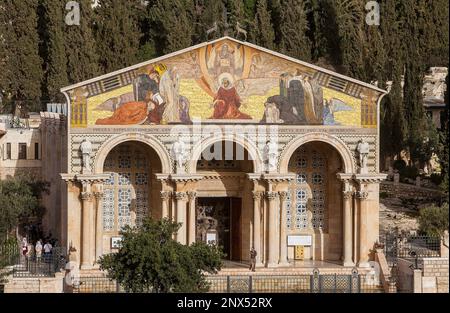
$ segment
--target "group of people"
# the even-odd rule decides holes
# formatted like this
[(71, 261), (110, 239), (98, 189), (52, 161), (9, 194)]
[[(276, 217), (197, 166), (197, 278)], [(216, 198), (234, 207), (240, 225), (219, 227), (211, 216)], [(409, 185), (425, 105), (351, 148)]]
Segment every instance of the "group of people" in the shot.
[(21, 245), (22, 255), (26, 258), (35, 257), (36, 261), (40, 261), (42, 259), (42, 255), (44, 256), (44, 260), (47, 261), (50, 257), (52, 254), (53, 247), (49, 240), (46, 240), (44, 245), (42, 244), (43, 240), (38, 240), (34, 246), (32, 243), (29, 243), (26, 237), (23, 237)]

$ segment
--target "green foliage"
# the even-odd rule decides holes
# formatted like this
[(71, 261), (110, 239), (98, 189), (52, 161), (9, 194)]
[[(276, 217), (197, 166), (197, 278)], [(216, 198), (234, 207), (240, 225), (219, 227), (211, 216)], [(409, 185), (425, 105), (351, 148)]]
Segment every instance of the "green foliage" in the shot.
[(430, 179), (432, 183), (438, 186), (442, 183), (443, 180), (442, 175), (435, 173), (434, 173), (430, 175)]
[(64, 34), (63, 32), (65, 0), (41, 0), (38, 10), (40, 19), (39, 24), (39, 34), (42, 40), (41, 53), (40, 53), (45, 65), (44, 81), (43, 86), (45, 98), (53, 102), (64, 102), (64, 96), (59, 90), (69, 84), (67, 73), (66, 54), (64, 42)]
[(274, 42), (275, 36), (274, 31), (271, 20), (270, 12), (268, 8), (267, 0), (259, 0), (257, 4), (257, 9), (255, 17), (254, 26), (252, 29), (252, 37), (254, 37), (254, 42), (258, 45), (265, 47), (269, 49), (274, 49)]
[(39, 204), (39, 199), (42, 192), (48, 191), (48, 184), (43, 182), (35, 181), (30, 180), (24, 177), (16, 177), (0, 181), (0, 239), (6, 238), (9, 233), (21, 223), (26, 223), (30, 222), (34, 219), (38, 219), (42, 217), (44, 210)]
[(399, 171), (400, 177), (403, 178), (416, 179), (416, 178), (419, 174), (419, 170), (414, 166), (407, 166), (400, 170)]
[(106, 73), (136, 64), (137, 55), (139, 48), (139, 43), (141, 36), (140, 30), (138, 26), (139, 18), (138, 13), (145, 8), (137, 2), (129, 1), (105, 0), (99, 0), (96, 9), (96, 24), (95, 35), (100, 63), (102, 67), (102, 71)]
[(19, 254), (19, 248), (16, 239), (13, 237), (6, 240), (0, 239), (0, 284), (3, 284), (7, 282), (6, 277), (11, 274), (11, 271), (7, 271), (4, 267), (11, 265), (16, 261)]
[(445, 230), (448, 230), (449, 226), (449, 207), (448, 203), (447, 203), (440, 207), (433, 206), (424, 208), (420, 210), (418, 222), (419, 222), (419, 232), (420, 232), (429, 236), (442, 236)]
[(94, 12), (91, 5), (92, 1), (90, 0), (78, 0), (81, 12), (80, 26), (64, 24), (64, 42), (67, 64), (67, 72), (69, 83), (75, 83), (92, 78), (100, 74), (99, 59), (97, 52), (97, 47), (93, 33), (94, 25)]
[(144, 221), (142, 226), (135, 228), (126, 227), (122, 233), (123, 237), (122, 245), (118, 252), (101, 257), (100, 261), (101, 269), (108, 270), (108, 276), (118, 281), (127, 291), (138, 292), (152, 291), (157, 292), (203, 292), (208, 290), (208, 285), (204, 278), (204, 272), (215, 273), (221, 268), (221, 253), (218, 247), (210, 247), (203, 243), (196, 243), (190, 246), (183, 245), (172, 239), (172, 235), (177, 232), (179, 225), (167, 219), (155, 221), (149, 218)]
[(399, 171), (403, 170), (407, 165), (405, 161), (403, 160), (396, 160), (393, 165), (393, 168)]
[(12, 101), (20, 101), (24, 107), (30, 110), (40, 110), (41, 84), (43, 77), (42, 60), (39, 56), (39, 37), (37, 31), (37, 10), (38, 0), (24, 0), (20, 1), (10, 0), (2, 0), (0, 7), (0, 32), (1, 36), (0, 45), (1, 72), (0, 77), (0, 90)]
[(311, 42), (307, 35), (307, 31), (309, 30), (307, 15), (306, 1), (302, 0), (281, 0), (280, 30), (281, 34), (280, 43), (280, 51), (292, 57), (307, 61), (311, 60)]
[(386, 192), (380, 192), (379, 196), (381, 199), (385, 199), (389, 197), (389, 194)]

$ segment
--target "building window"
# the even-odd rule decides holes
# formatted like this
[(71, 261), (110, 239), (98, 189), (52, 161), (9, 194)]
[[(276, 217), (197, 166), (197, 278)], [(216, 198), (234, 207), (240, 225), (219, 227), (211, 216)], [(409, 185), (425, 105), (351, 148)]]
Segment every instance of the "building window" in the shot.
[(39, 143), (35, 143), (35, 148), (34, 152), (35, 156), (35, 160), (38, 160), (39, 158)]
[(11, 160), (11, 143), (7, 143), (6, 146), (6, 159)]
[(130, 144), (122, 144), (110, 152), (107, 157), (104, 164), (104, 172), (110, 172), (110, 177), (104, 184), (103, 211), (103, 228), (105, 231), (112, 232), (120, 231), (125, 225), (142, 225), (144, 218), (150, 213), (149, 206), (151, 185), (150, 176), (150, 161), (145, 150), (138, 145)]
[(25, 160), (27, 159), (27, 147), (26, 143), (19, 143), (19, 150), (18, 159)]
[(289, 208), (287, 215), (288, 222), (287, 229), (306, 230), (309, 228), (318, 229), (324, 229), (326, 198), (326, 158), (323, 154), (313, 149), (307, 149), (301, 148), (296, 153), (290, 167), (290, 171), (296, 173), (296, 179), (291, 186), (292, 201), (288, 200)]

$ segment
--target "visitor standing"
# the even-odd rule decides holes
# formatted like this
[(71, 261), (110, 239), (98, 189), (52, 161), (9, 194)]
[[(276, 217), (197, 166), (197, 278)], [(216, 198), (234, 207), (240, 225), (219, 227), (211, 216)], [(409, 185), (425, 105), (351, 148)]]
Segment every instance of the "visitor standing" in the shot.
[(253, 246), (250, 251), (250, 260), (251, 262), (250, 267), (249, 269), (254, 272), (255, 272), (256, 263), (256, 259), (257, 253)]
[(47, 262), (48, 262), (52, 253), (52, 248), (53, 248), (50, 242), (47, 239), (46, 243), (43, 248), (44, 248), (44, 257)]
[(42, 240), (38, 240), (35, 247), (36, 259), (39, 262), (41, 259), (43, 247), (41, 241)]

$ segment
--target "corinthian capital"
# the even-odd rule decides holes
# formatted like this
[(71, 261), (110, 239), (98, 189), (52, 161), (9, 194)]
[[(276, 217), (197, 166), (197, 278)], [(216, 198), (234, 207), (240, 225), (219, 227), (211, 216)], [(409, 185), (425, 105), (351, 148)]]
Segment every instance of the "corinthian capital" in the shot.
[(161, 194), (160, 192), (162, 200), (165, 200), (166, 201), (170, 199), (171, 193), (170, 191), (161, 191)]
[(263, 194), (263, 192), (261, 191), (254, 191), (252, 193), (253, 195), (253, 199), (256, 200), (260, 200), (262, 198)]
[(344, 191), (343, 194), (343, 198), (347, 200), (352, 198), (353, 194), (353, 192), (351, 191)]
[(265, 193), (267, 199), (270, 201), (277, 199), (277, 197), (280, 195), (276, 192), (270, 191)]
[(279, 194), (281, 201), (283, 201), (287, 200), (288, 196), (289, 196), (289, 192), (287, 191), (280, 191)]
[(92, 200), (93, 196), (93, 193), (91, 192), (81, 192), (81, 199), (84, 201), (88, 201)]
[(363, 200), (368, 198), (368, 192), (366, 191), (358, 191), (356, 192), (356, 196), (358, 199), (362, 199)]
[(178, 200), (185, 200), (187, 199), (187, 195), (186, 192), (175, 192), (175, 199)]
[(195, 191), (191, 191), (187, 192), (187, 195), (190, 200), (194, 200), (196, 198), (197, 194)]

